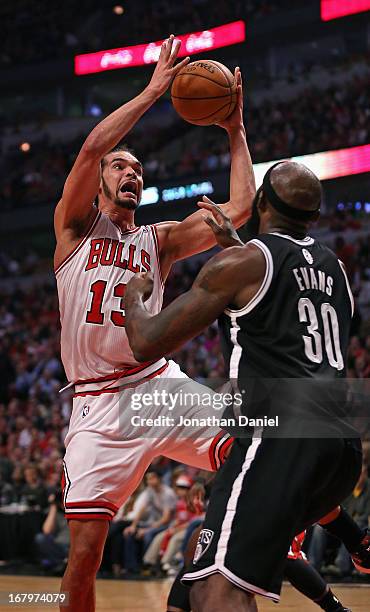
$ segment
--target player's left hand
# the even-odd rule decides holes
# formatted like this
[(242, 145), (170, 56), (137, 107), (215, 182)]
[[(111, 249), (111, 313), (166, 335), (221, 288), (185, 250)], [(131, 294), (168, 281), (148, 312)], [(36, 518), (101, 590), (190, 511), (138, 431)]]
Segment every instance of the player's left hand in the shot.
[(228, 118), (223, 121), (215, 124), (229, 131), (240, 127), (244, 127), (243, 118), (243, 95), (242, 78), (240, 68), (236, 67), (234, 72), (234, 76), (237, 87), (237, 102), (234, 110)]
[(203, 200), (197, 203), (200, 208), (210, 211), (211, 215), (204, 215), (204, 221), (212, 230), (216, 238), (217, 242), (221, 247), (226, 248), (232, 246), (243, 246), (244, 243), (240, 240), (231, 220), (224, 212), (221, 207), (210, 200), (207, 196), (203, 196)]
[(190, 56), (186, 57), (181, 61), (175, 65), (176, 60), (181, 46), (181, 41), (175, 38), (172, 33), (169, 38), (163, 41), (158, 61), (151, 79), (148, 88), (154, 92), (157, 97), (161, 96), (167, 89), (174, 78), (183, 67), (190, 61)]
[(133, 276), (128, 283), (126, 287), (125, 298), (125, 302), (129, 301), (131, 296), (135, 297), (138, 295), (142, 296), (144, 302), (151, 296), (153, 291), (154, 281), (152, 272), (146, 272), (144, 273), (138, 273)]

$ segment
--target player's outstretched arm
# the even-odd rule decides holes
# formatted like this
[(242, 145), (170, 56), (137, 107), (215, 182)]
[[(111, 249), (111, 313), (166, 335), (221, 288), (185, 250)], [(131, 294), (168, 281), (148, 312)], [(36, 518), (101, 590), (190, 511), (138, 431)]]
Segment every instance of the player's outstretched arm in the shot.
[(172, 352), (186, 342), (197, 335), (220, 315), (228, 304), (233, 303), (239, 309), (251, 300), (257, 292), (263, 281), (266, 265), (262, 252), (254, 244), (238, 247), (231, 247), (211, 258), (200, 271), (191, 289), (179, 297), (157, 315), (151, 315), (145, 308), (145, 302), (151, 294), (153, 285), (151, 273), (137, 274), (128, 282), (125, 295), (126, 331), (135, 357), (139, 362), (158, 358)]
[[(230, 145), (231, 161), (230, 188), (230, 198), (228, 202), (220, 205), (225, 213), (229, 216), (232, 222), (238, 229), (250, 216), (252, 204), (256, 191), (253, 167), (247, 143), (243, 119), (243, 96), (241, 74), (239, 68), (235, 68), (235, 75), (238, 85), (238, 99), (236, 107), (231, 116), (219, 125), (227, 131)], [(171, 222), (159, 224), (158, 229), (162, 266), (165, 275), (168, 268), (173, 261), (185, 258), (213, 247), (216, 243), (215, 236), (211, 229), (202, 222), (203, 212), (198, 211), (179, 223)]]
[(55, 218), (55, 231), (58, 240), (64, 229), (71, 229), (75, 231), (77, 236), (84, 233), (91, 220), (96, 214), (92, 204), (98, 192), (100, 180), (100, 161), (133, 127), (140, 118), (167, 89), (170, 83), (179, 70), (189, 61), (189, 56), (175, 66), (174, 65), (181, 43), (171, 35), (162, 45), (159, 59), (150, 82), (144, 91), (109, 115), (94, 128), (85, 141), (64, 186), (62, 197), (56, 209)]

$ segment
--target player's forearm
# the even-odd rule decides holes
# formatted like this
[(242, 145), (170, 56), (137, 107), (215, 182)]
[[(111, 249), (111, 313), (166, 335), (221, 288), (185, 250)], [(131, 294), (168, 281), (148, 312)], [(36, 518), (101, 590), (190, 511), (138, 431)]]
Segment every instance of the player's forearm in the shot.
[(83, 146), (86, 151), (90, 152), (98, 158), (102, 158), (124, 138), (142, 116), (155, 102), (159, 96), (157, 91), (153, 87), (148, 86), (137, 96), (114, 111), (98, 124), (91, 132), (87, 138)]
[(164, 310), (158, 315), (152, 316), (146, 309), (141, 297), (139, 296), (125, 297), (125, 311), (126, 317), (125, 326), (130, 345), (135, 357), (139, 361), (144, 361), (161, 358), (176, 347), (175, 337), (170, 338), (166, 326), (165, 317), (162, 316)]
[[(190, 291), (180, 296), (157, 315), (151, 315), (146, 309), (142, 297), (128, 290), (125, 295), (125, 310), (126, 320), (125, 325), (130, 345), (135, 357), (139, 361), (144, 361), (161, 358), (179, 348), (185, 342), (198, 335), (208, 325), (212, 322), (219, 312), (214, 313), (211, 299), (201, 307), (197, 307)], [(194, 312), (197, 312), (197, 318), (194, 317)]]
[(230, 187), (230, 200), (226, 207), (226, 212), (236, 227), (240, 227), (249, 218), (254, 197), (256, 192), (255, 181), (253, 166), (247, 142), (244, 126), (241, 125), (237, 128), (233, 128), (228, 131), (229, 136), (231, 160)]

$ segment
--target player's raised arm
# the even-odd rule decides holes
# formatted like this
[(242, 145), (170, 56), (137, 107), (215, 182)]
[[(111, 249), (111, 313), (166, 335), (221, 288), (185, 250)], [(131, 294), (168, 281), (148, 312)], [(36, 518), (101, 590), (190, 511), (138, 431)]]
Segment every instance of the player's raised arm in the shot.
[[(238, 85), (238, 100), (234, 111), (229, 118), (218, 124), (227, 131), (230, 145), (231, 161), (230, 188), (230, 200), (221, 206), (236, 227), (243, 225), (250, 215), (252, 203), (256, 192), (253, 167), (247, 143), (245, 129), (243, 121), (243, 96), (241, 74), (239, 68), (235, 68), (235, 75)], [(214, 233), (203, 222), (203, 211), (198, 211), (179, 223), (170, 222), (158, 225), (158, 231), (162, 264), (165, 274), (170, 262), (185, 258), (194, 254), (208, 249), (216, 244)]]
[(97, 125), (85, 140), (64, 186), (62, 197), (56, 209), (55, 218), (55, 230), (58, 241), (64, 229), (73, 230), (77, 237), (85, 232), (88, 225), (95, 214), (92, 204), (98, 192), (100, 181), (100, 161), (132, 128), (140, 118), (166, 90), (177, 72), (189, 61), (188, 57), (181, 62), (174, 66), (181, 43), (172, 36), (163, 42), (158, 62), (150, 82), (146, 88), (139, 95), (116, 110)]
[(157, 315), (151, 315), (145, 308), (145, 302), (152, 292), (153, 282), (150, 273), (136, 274), (128, 283), (125, 295), (126, 330), (133, 353), (138, 361), (144, 361), (161, 357), (173, 351), (190, 339), (196, 336), (219, 316), (228, 304), (234, 303), (239, 309), (249, 302), (259, 289), (264, 277), (266, 266), (262, 251), (253, 245), (240, 246), (231, 247), (211, 258), (200, 271), (191, 289), (179, 297)]

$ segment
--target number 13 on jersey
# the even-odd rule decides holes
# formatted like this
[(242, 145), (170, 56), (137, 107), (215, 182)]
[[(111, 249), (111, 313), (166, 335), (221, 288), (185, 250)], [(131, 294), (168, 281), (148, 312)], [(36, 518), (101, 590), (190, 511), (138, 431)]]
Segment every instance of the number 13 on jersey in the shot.
[[(102, 325), (104, 324), (105, 314), (102, 310), (102, 305), (106, 291), (107, 285), (107, 281), (101, 280), (96, 280), (90, 287), (90, 292), (92, 293), (92, 297), (90, 309), (87, 311), (86, 322), (91, 324)], [(119, 299), (119, 310), (110, 310), (110, 318), (114, 325), (121, 327), (125, 327), (124, 304), (124, 296), (126, 288), (126, 284), (120, 283), (113, 288), (113, 296)]]

